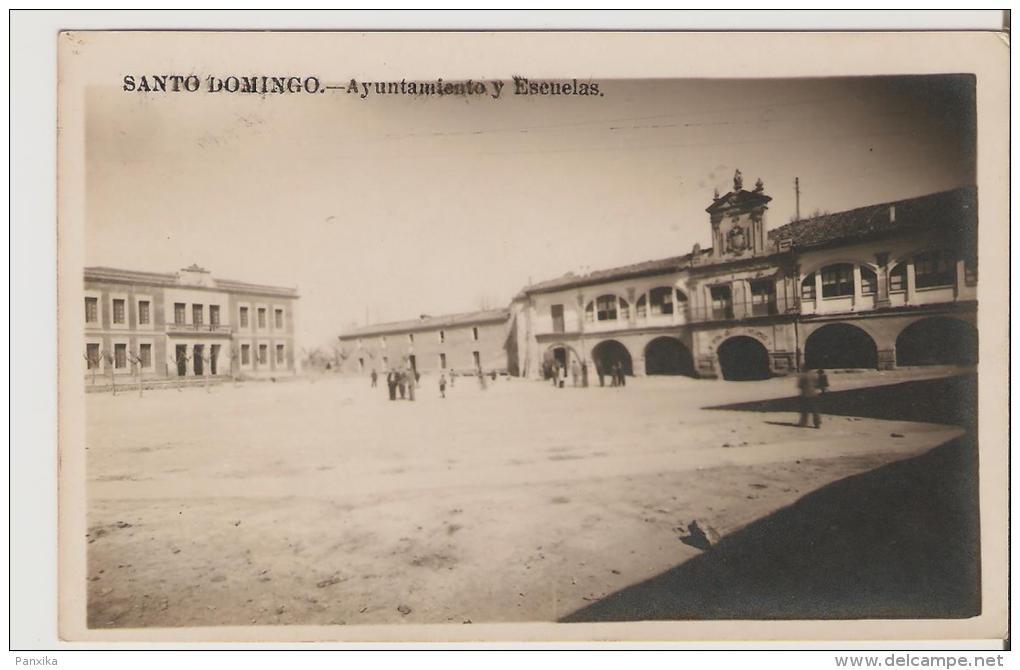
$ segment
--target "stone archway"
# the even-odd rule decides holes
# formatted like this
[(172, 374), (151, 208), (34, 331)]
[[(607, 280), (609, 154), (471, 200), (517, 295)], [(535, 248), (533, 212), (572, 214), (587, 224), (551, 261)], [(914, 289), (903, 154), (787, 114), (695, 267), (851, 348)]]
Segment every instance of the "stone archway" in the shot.
[(746, 336), (734, 336), (721, 343), (717, 349), (717, 355), (722, 376), (724, 380), (742, 381), (761, 380), (770, 378), (770, 367), (768, 351), (764, 345), (757, 339)]
[(693, 358), (690, 351), (676, 337), (662, 336), (652, 340), (645, 346), (645, 374), (650, 375), (674, 375), (695, 376)]
[(968, 322), (953, 317), (930, 317), (915, 322), (905, 328), (896, 339), (896, 366), (950, 365), (975, 365), (978, 359), (978, 336), (976, 328)]
[(804, 366), (809, 369), (839, 369), (843, 368), (858, 369), (877, 369), (878, 365), (877, 346), (869, 334), (859, 327), (844, 323), (832, 323), (823, 326), (810, 334), (805, 342), (804, 357)]
[(618, 362), (622, 365), (624, 374), (628, 376), (633, 376), (633, 367), (631, 355), (625, 346), (617, 340), (604, 340), (595, 345), (592, 350), (592, 357), (596, 365), (602, 370), (604, 374), (608, 375), (614, 364)]

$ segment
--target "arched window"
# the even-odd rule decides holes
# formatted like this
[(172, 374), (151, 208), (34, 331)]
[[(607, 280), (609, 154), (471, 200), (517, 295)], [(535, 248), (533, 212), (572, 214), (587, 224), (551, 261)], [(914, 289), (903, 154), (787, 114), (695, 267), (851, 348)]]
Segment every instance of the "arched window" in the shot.
[(861, 280), (861, 291), (862, 295), (874, 295), (877, 291), (877, 274), (864, 265), (860, 266)]
[(686, 306), (688, 299), (687, 295), (679, 289), (675, 289), (675, 297), (677, 304), (680, 308), (684, 308)]
[(615, 295), (607, 294), (598, 297), (594, 302), (587, 303), (586, 312), (586, 322), (600, 321), (615, 321), (619, 319), (629, 319), (629, 305), (626, 300)]
[(647, 315), (647, 296), (643, 293), (636, 303), (636, 316), (639, 318), (645, 318)]
[(822, 286), (822, 298), (834, 297), (851, 296), (854, 294), (853, 265), (848, 263), (841, 263), (827, 266), (821, 270)]
[(814, 300), (816, 297), (815, 272), (807, 275), (803, 281), (801, 287), (801, 296), (802, 300)]
[(653, 315), (671, 315), (674, 311), (673, 289), (670, 287), (657, 287), (652, 289), (649, 293), (650, 313)]
[(907, 283), (906, 268), (906, 263), (901, 263), (890, 272), (889, 281), (889, 292), (902, 292), (906, 290)]
[(956, 273), (954, 256), (945, 251), (932, 251), (919, 254), (914, 257), (915, 277), (915, 287), (920, 288), (947, 286), (955, 285)]

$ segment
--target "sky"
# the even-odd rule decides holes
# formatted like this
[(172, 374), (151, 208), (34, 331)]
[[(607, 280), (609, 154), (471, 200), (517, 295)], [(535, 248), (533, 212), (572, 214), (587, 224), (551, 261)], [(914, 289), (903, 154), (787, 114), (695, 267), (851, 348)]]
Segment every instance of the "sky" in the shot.
[(124, 94), (119, 88), (93, 87), (87, 96), (86, 264), (169, 273), (196, 262), (217, 277), (298, 288), (301, 296), (297, 324), (300, 347), (328, 346), (340, 332), (355, 325), (503, 306), (529, 281), (682, 254), (711, 242), (707, 213), (714, 191), (731, 191), (734, 169), (741, 169), (747, 189), (760, 177), (772, 200), (766, 219), (770, 230), (789, 221), (795, 212), (794, 179), (800, 177), (802, 217), (920, 195), (974, 183), (973, 83), (967, 78), (874, 78), (600, 81), (604, 97), (511, 96), (508, 85), (499, 101), (486, 98), (373, 96), (363, 100), (346, 94), (284, 96)]

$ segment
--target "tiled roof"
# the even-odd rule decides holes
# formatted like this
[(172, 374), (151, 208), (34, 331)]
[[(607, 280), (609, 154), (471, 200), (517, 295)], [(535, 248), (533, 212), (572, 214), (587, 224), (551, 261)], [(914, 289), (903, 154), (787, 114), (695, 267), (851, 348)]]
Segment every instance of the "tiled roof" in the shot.
[(675, 271), (686, 267), (690, 262), (691, 254), (643, 262), (596, 271), (583, 275), (579, 275), (571, 272), (560, 277), (528, 285), (522, 290), (522, 294), (546, 292), (550, 291), (599, 283), (606, 281), (631, 277)]
[(961, 232), (974, 229), (977, 223), (977, 211), (976, 188), (964, 187), (919, 197), (873, 205), (796, 221), (779, 227), (768, 232), (769, 239), (776, 241), (789, 241), (793, 248), (803, 248), (845, 241), (868, 238), (914, 228), (937, 228)]
[(433, 316), (424, 315), (420, 318), (379, 324), (372, 324), (350, 330), (340, 335), (340, 339), (347, 339), (358, 336), (413, 332), (448, 327), (462, 326), (499, 321), (505, 321), (509, 316), (510, 309), (506, 308)]

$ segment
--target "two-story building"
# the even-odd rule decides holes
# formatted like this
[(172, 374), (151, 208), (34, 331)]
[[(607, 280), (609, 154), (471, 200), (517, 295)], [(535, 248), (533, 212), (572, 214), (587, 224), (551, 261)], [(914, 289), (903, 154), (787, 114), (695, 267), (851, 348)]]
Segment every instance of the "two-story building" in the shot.
[(342, 358), (341, 372), (370, 374), (373, 370), (382, 375), (392, 369), (406, 368), (419, 372), (443, 371), (449, 374), (472, 374), (479, 371), (518, 374), (515, 366), (516, 356), (512, 349), (513, 340), (508, 333), (508, 308), (497, 309), (438, 316), (421, 315), (418, 319), (371, 325), (351, 330), (339, 336)]
[(741, 380), (761, 379), (806, 367), (886, 369), (900, 365), (965, 364), (976, 362), (976, 191), (971, 187), (796, 221), (771, 230), (767, 226), (768, 197), (760, 180), (746, 191), (738, 171), (732, 192), (714, 198), (708, 209), (712, 246), (678, 256), (579, 275), (571, 274), (525, 287), (510, 306), (521, 373), (540, 378), (553, 362), (569, 366), (573, 360), (605, 369), (619, 362), (629, 374), (675, 374)]
[(85, 342), (83, 357), (87, 382), (108, 383), (110, 375), (138, 380), (181, 377), (270, 376), (292, 374), (298, 369), (294, 342), (297, 290), (214, 278), (207, 271), (195, 265), (175, 273), (154, 273), (93, 266), (84, 270), (84, 320)]

